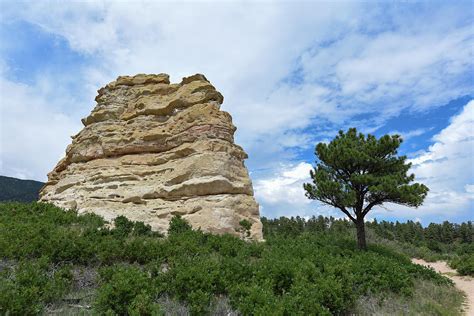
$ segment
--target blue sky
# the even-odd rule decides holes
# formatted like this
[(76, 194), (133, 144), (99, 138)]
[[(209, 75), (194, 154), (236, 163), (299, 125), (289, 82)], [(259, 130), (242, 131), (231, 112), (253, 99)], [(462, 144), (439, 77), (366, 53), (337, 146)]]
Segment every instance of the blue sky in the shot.
[(400, 133), (405, 139), (400, 151), (413, 161), (413, 172), (432, 189), (424, 205), (416, 210), (389, 205), (374, 211), (370, 216), (380, 219), (419, 220), (423, 223), (446, 220), (459, 221), (474, 219), (474, 136), (473, 125), (474, 69), (473, 64), (474, 10), (472, 1), (409, 2), (187, 2), (177, 6), (167, 2), (69, 2), (60, 6), (49, 1), (33, 2), (1, 1), (0, 26), (0, 174), (45, 181), (47, 173), (63, 155), (71, 136), (81, 129), (80, 119), (92, 110), (97, 89), (123, 74), (168, 72), (175, 83), (188, 74), (203, 73), (226, 98), (222, 108), (231, 114), (237, 127), (236, 140), (249, 153), (248, 166), (262, 214), (269, 217), (282, 216), (340, 215), (337, 211), (306, 199), (302, 189), (314, 159), (314, 144), (333, 138), (338, 130), (353, 127), (378, 136), (388, 133)]

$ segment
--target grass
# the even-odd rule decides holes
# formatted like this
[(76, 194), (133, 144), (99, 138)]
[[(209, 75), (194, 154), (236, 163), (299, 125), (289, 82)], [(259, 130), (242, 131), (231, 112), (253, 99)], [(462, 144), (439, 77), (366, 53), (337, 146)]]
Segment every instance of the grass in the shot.
[[(67, 295), (61, 300), (47, 306), (42, 313), (42, 315), (73, 316), (89, 316), (98, 314), (92, 308), (94, 302), (93, 300), (96, 293), (96, 289), (90, 289), (88, 290), (78, 290)], [(187, 316), (191, 315), (190, 308), (185, 304), (169, 297), (170, 296), (164, 295), (157, 298), (156, 302), (160, 305), (164, 315), (169, 316)], [(235, 316), (240, 315), (237, 311), (233, 309), (228, 298), (224, 296), (216, 296), (213, 300), (209, 308), (209, 314), (215, 316)]]
[(364, 296), (358, 299), (352, 313), (356, 315), (442, 315), (451, 316), (462, 315), (461, 306), (465, 299), (463, 293), (450, 286), (445, 286), (436, 284), (430, 281), (423, 280), (415, 284), (414, 294), (409, 298), (391, 294), (387, 295), (372, 294)]
[(42, 314), (45, 315), (78, 316), (87, 315), (93, 315), (92, 307), (94, 298), (95, 297), (96, 289), (80, 289), (72, 291), (66, 295), (61, 299), (53, 303), (46, 306)]

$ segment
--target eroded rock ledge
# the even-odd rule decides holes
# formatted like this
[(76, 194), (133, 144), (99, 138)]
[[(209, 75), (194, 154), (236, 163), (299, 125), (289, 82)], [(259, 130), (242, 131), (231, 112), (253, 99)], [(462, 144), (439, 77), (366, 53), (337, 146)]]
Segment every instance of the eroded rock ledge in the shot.
[(72, 143), (66, 148), (66, 155), (48, 175), (48, 181), (40, 193), (40, 200), (52, 203), (61, 207), (77, 209), (79, 213), (90, 212), (99, 214), (109, 221), (122, 214), (132, 220), (146, 222), (155, 230), (166, 232), (171, 217), (179, 213), (195, 227), (210, 232), (238, 234), (239, 222), (244, 219), (252, 223), (251, 238), (261, 241), (262, 235), (258, 206), (253, 196), (252, 185), (243, 161), (248, 157), (241, 147), (234, 143), (233, 135), (236, 129), (229, 113), (219, 110), (224, 98), (203, 75), (198, 74), (185, 78), (178, 84), (170, 84), (168, 74), (150, 75), (140, 74), (135, 76), (121, 76), (115, 81), (98, 90), (97, 104), (89, 116), (83, 119), (84, 129), (72, 138)]

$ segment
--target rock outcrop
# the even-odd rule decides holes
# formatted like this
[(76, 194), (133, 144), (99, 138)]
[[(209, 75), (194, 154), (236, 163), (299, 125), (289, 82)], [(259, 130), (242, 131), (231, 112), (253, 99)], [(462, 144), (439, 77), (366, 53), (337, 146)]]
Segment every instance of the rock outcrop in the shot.
[(224, 98), (204, 76), (199, 74), (184, 78), (180, 84), (170, 84), (168, 74), (152, 75), (139, 74), (135, 76), (122, 76), (98, 91), (97, 105), (89, 116), (82, 120), (85, 128), (72, 138), (73, 142), (66, 148), (66, 155), (48, 175), (48, 180), (40, 194), (40, 200), (70, 209), (76, 209), (79, 213), (90, 212), (99, 214), (109, 221), (121, 214), (134, 221), (143, 221), (155, 230), (166, 232), (171, 218), (178, 213), (193, 226), (209, 232), (239, 234), (239, 222), (245, 219), (251, 223), (250, 239), (262, 240), (262, 231), (258, 207), (253, 195), (252, 185), (243, 161), (248, 157), (243, 149), (234, 143), (233, 135), (236, 129), (229, 113), (219, 110)]

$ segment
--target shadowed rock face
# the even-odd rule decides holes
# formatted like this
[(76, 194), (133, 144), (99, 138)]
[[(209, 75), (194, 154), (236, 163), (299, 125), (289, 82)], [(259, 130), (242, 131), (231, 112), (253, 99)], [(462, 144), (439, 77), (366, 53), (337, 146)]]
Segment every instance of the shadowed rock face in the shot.
[(124, 76), (98, 90), (97, 105), (89, 116), (82, 120), (85, 127), (81, 132), (72, 137), (73, 141), (66, 149), (66, 155), (48, 175), (48, 181), (40, 193), (40, 200), (52, 203), (61, 207), (77, 209), (79, 213), (90, 212), (101, 215), (108, 221), (121, 214), (135, 221), (144, 221), (154, 229), (166, 233), (171, 217), (179, 213), (195, 227), (205, 231), (238, 235), (239, 222), (244, 219), (252, 223), (250, 238), (262, 240), (262, 230), (257, 203), (254, 199), (252, 185), (243, 162), (247, 157), (243, 149), (234, 143), (233, 135), (236, 129), (229, 114), (219, 109), (224, 97), (200, 74), (184, 78), (180, 84), (170, 84), (168, 74), (148, 75), (140, 74), (132, 77)]

